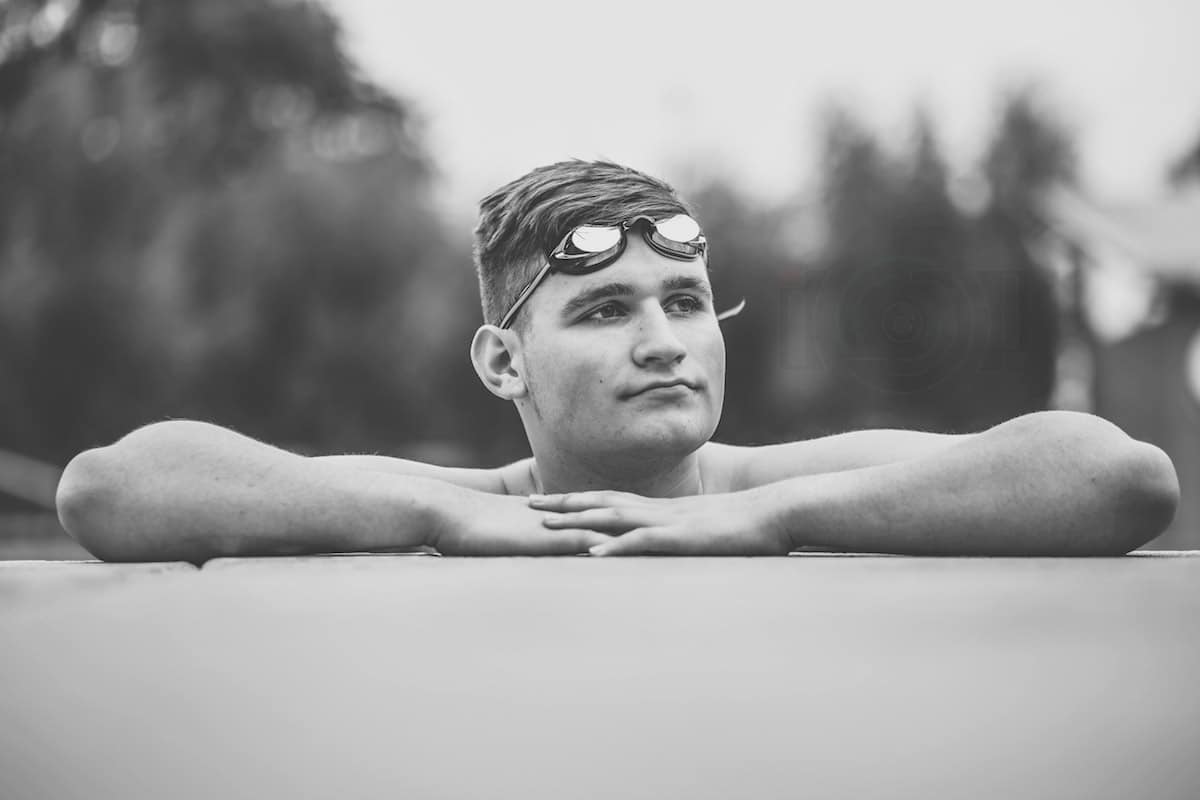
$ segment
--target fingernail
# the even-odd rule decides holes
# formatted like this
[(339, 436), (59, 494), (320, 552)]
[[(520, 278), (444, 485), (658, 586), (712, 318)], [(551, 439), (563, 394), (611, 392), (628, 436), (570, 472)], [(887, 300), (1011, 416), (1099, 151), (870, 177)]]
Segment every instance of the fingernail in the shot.
[(543, 494), (530, 494), (528, 499), (532, 502), (542, 501), (546, 499), (547, 496)]
[(605, 545), (596, 545), (589, 548), (589, 554), (593, 556), (601, 557), (605, 555), (604, 549)]

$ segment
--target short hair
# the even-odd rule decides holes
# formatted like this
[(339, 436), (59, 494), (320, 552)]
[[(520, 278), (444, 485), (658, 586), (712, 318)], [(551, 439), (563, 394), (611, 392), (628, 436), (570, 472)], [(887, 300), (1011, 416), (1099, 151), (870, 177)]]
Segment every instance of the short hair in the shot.
[[(539, 167), (499, 188), (480, 201), (480, 218), (474, 233), (474, 258), (479, 284), (484, 321), (497, 325), (523, 288), (544, 265), (548, 256), (570, 229), (582, 224), (612, 225), (639, 215), (658, 217), (691, 212), (670, 184), (631, 168), (607, 161), (587, 161), (576, 159)], [(518, 328), (523, 315), (517, 314)]]

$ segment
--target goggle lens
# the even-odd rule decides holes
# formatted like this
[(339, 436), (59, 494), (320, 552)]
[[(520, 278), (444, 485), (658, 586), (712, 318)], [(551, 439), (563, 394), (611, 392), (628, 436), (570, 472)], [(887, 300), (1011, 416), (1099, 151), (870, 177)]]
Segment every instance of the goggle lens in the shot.
[(698, 223), (690, 216), (679, 214), (656, 223), (654, 227), (658, 234), (671, 241), (678, 243), (692, 243), (700, 237), (701, 231)]
[(619, 228), (603, 226), (589, 226), (585, 225), (574, 229), (568, 240), (569, 249), (568, 254), (573, 250), (577, 253), (586, 254), (594, 254), (603, 252), (617, 246), (621, 238), (621, 232)]

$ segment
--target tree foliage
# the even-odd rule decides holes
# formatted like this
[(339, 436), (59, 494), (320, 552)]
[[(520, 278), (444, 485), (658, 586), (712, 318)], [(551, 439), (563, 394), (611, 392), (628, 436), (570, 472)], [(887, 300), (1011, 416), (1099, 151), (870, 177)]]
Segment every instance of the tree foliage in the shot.
[(431, 202), (429, 164), (411, 108), (359, 77), (345, 56), (335, 20), (316, 3), (239, 0), (12, 3), (3, 9), (5, 57), (0, 63), (0, 146), (5, 180), (0, 181), (0, 284), (3, 288), (3, 393), (0, 438), (18, 449), (57, 460), (158, 417), (198, 414), (280, 441), (315, 447), (391, 447), (408, 438), (451, 433), (452, 419), (437, 417), (449, 339), (463, 327), (436, 309), (473, 302), (467, 254), (447, 240)]

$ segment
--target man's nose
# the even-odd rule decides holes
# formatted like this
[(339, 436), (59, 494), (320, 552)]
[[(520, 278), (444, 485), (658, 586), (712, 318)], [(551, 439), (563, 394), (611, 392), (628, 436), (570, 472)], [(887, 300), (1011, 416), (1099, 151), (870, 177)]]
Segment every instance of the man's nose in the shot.
[(688, 351), (677, 335), (670, 317), (656, 302), (652, 307), (639, 314), (639, 321), (636, 332), (637, 338), (633, 350), (634, 361), (640, 365), (663, 364), (673, 364), (682, 360)]

